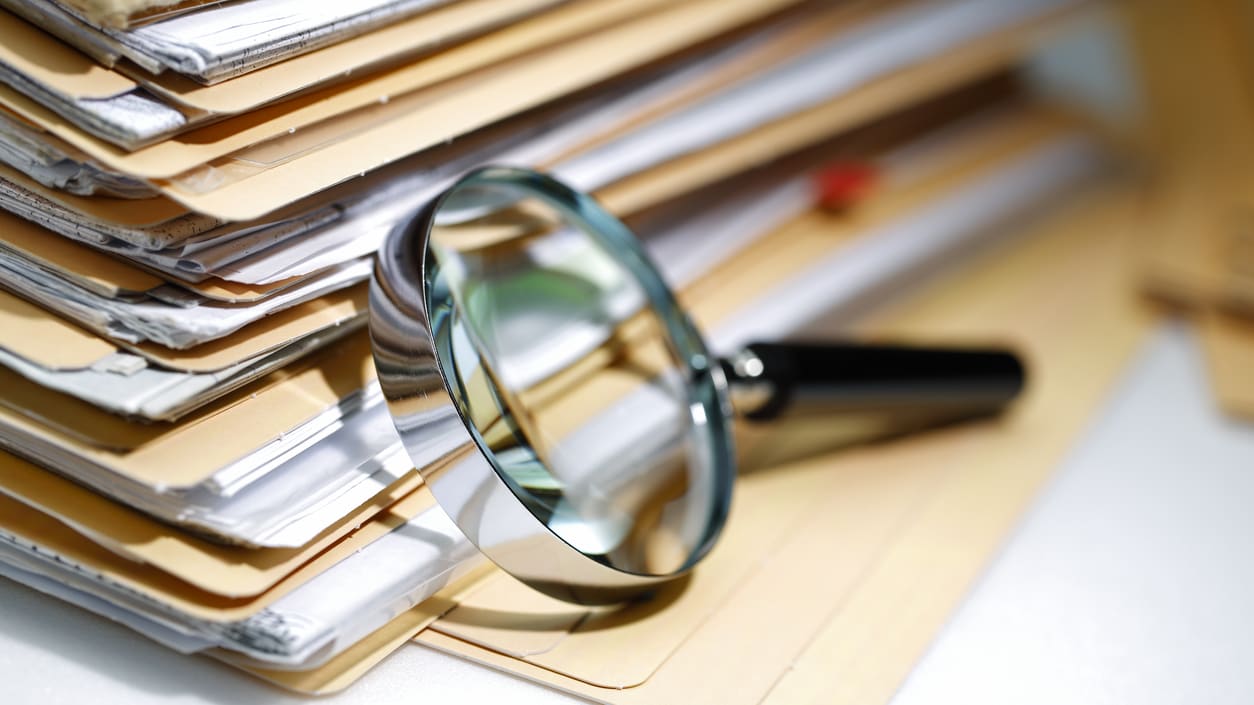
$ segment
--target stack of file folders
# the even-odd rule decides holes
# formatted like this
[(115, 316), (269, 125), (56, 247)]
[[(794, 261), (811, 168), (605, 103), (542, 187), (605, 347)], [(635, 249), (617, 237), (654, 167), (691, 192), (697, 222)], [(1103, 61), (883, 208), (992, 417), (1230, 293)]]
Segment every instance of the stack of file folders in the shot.
[[(536, 167), (594, 195), (631, 224), (719, 348), (800, 331), (815, 318), (857, 310), (1023, 214), (1064, 195), (1103, 165), (1102, 149), (1082, 128), (1032, 99), (1019, 66), (1038, 40), (1088, 7), (1073, 0), (894, 0), (890, 2), (771, 0), (372, 0), (362, 3), (278, 0), (197, 1), (0, 0), (0, 448), (0, 574), (122, 623), (181, 652), (203, 652), (295, 689), (324, 692), (344, 685), (448, 611), (460, 592), (491, 571), (427, 494), (414, 464), (441, 462), (438, 442), (428, 458), (410, 458), (401, 447), (373, 376), (365, 301), (373, 254), (391, 229), (468, 169), (488, 163)], [(801, 237), (785, 223), (864, 222), (852, 238)]]

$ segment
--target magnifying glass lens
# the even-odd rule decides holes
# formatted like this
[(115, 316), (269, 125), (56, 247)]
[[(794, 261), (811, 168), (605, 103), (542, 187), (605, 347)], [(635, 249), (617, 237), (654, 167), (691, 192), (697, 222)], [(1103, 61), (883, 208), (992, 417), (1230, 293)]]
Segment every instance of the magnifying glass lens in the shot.
[(437, 362), (455, 406), (472, 437), (503, 482), (538, 520), (571, 547), (617, 570), (647, 576), (674, 575), (702, 556), (724, 520), (731, 469), (726, 417), (718, 370), (631, 235), (592, 221), (601, 213), (582, 210), (576, 194), (556, 193), (490, 171), (457, 184), (432, 212), (424, 265), (426, 302)]

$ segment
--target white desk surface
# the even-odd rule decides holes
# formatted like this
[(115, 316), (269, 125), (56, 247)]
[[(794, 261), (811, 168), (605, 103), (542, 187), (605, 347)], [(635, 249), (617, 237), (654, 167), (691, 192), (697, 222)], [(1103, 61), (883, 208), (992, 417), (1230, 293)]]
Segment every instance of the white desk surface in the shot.
[[(1223, 420), (1210, 406), (1200, 353), (1188, 329), (1170, 325), (1154, 336), (1131, 367), (1106, 409), (1044, 491), (1004, 549), (899, 692), (895, 705), (960, 704), (1254, 703), (1254, 485), (1254, 428)], [(182, 657), (110, 623), (0, 578), (0, 704), (146, 705), (159, 702), (245, 705), (311, 702), (262, 684), (205, 658)], [(515, 678), (412, 645), (403, 648), (345, 693), (318, 702), (351, 705), (583, 702)]]

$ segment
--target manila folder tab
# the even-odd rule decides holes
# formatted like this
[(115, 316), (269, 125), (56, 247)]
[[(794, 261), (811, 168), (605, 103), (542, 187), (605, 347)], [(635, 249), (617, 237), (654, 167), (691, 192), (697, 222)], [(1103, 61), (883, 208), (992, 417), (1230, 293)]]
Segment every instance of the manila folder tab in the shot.
[[(166, 284), (164, 280), (122, 259), (110, 256), (88, 246), (54, 234), (34, 223), (7, 212), (0, 212), (0, 251), (11, 250), (96, 294), (110, 298), (146, 292)], [(8, 331), (0, 326), (0, 346), (7, 343)]]
[[(540, 27), (558, 26), (565, 17), (584, 10), (578, 7), (551, 9), (562, 0), (465, 0), (434, 8), (429, 11), (352, 38), (210, 85), (201, 84), (172, 72), (139, 77), (146, 87), (164, 98), (209, 113), (236, 114), (254, 110), (286, 97), (366, 71), (370, 71), (408, 57), (425, 64), (438, 54), (426, 55), (435, 49), (445, 52), (460, 40), (500, 27), (510, 28), (522, 25), (537, 33)], [(499, 60), (509, 55), (480, 50), (483, 59), (462, 69), (467, 70)], [(496, 40), (497, 35), (492, 33), (471, 41), (480, 46)], [(432, 82), (451, 76), (434, 71)], [(628, 5), (648, 4), (635, 0), (625, 0)], [(517, 52), (527, 48), (510, 45), (509, 50)]]
[[(321, 191), (353, 175), (368, 172), (403, 157), (608, 80), (797, 4), (799, 0), (701, 0), (685, 3), (574, 39), (533, 55), (492, 68), (486, 74), (438, 87), (441, 98), (411, 109), (402, 98), (393, 100), (389, 112), (405, 107), (404, 114), (357, 132), (295, 159), (289, 159), (208, 190), (190, 189), (186, 177), (156, 183), (164, 194), (198, 212), (229, 220), (247, 220), (264, 216), (286, 204)], [(214, 167), (286, 151), (312, 137), (300, 132), (231, 155), (234, 162), (211, 163)]]
[(73, 370), (85, 368), (118, 351), (113, 344), (58, 317), (50, 315), (42, 309), (8, 292), (0, 290), (0, 347), (29, 361), (51, 370)]
[(0, 422), (43, 440), (63, 445), (76, 455), (107, 470), (152, 487), (171, 489), (195, 486), (212, 478), (218, 471), (295, 428), (364, 387), (374, 376), (368, 337), (362, 332), (287, 368), (275, 372), (255, 383), (199, 410), (177, 423), (133, 424), (72, 398), (44, 389), (0, 367)]
[(324, 551), (335, 551), (335, 544), (419, 488), (423, 481), (415, 471), (359, 507), (304, 546), (292, 548), (255, 548), (227, 545), (174, 528), (6, 452), (0, 450), (0, 493), (61, 522), (84, 538), (120, 556), (157, 569), (203, 591), (224, 597), (239, 598), (254, 596), (268, 590)]
[(1247, 420), (1254, 420), (1254, 378), (1249, 374), (1254, 367), (1254, 321), (1233, 313), (1211, 308), (1202, 314), (1202, 340), (1208, 363), (1213, 393), (1223, 410), (1234, 417)]
[(220, 649), (210, 653), (258, 677), (287, 689), (310, 695), (326, 695), (338, 692), (354, 683), (391, 653), (402, 646), (453, 606), (466, 591), (472, 588), (489, 568), (486, 561), (435, 594), (400, 614), (379, 629), (362, 639), (321, 666), (308, 671), (267, 669), (253, 662), (244, 662), (235, 654)]
[(42, 184), (16, 169), (0, 164), (0, 181), (10, 182), (17, 190), (25, 192), (38, 204), (39, 198), (50, 203), (41, 206), (55, 210), (59, 207), (69, 211), (65, 217), (91, 224), (98, 222), (117, 226), (139, 228), (158, 225), (186, 216), (190, 213), (189, 209), (167, 198), (161, 197), (134, 199), (78, 195)]
[[(872, 333), (963, 341), (1001, 335), (1027, 355), (1033, 377), (1025, 398), (1005, 417), (746, 474), (740, 478), (731, 520), (717, 548), (690, 578), (650, 601), (615, 611), (572, 614), (565, 634), (533, 634), (526, 609), (538, 599), (496, 577), (418, 637), (418, 641), (605, 702), (886, 702), (998, 546), (1024, 506), (1103, 399), (1109, 385), (1149, 327), (1149, 317), (1135, 296), (1129, 250), (1135, 202), (1124, 189), (1106, 189), (1097, 197), (1054, 216), (1015, 249), (997, 248), (956, 276), (943, 279), (873, 326)], [(557, 632), (553, 614), (566, 607), (551, 602), (534, 632)], [(758, 442), (787, 442), (782, 434)], [(1076, 347), (1075, 340), (1099, 341)]]
[(33, 546), (36, 554), (84, 573), (93, 580), (151, 600), (191, 617), (214, 622), (228, 622), (244, 619), (259, 612), (331, 567), (434, 505), (434, 499), (425, 488), (420, 487), (304, 563), (297, 562), (288, 572), (280, 574), (256, 595), (222, 595), (201, 589), (153, 566), (133, 561), (92, 542), (55, 518), (0, 493), (0, 531), (20, 545)]
[(196, 373), (212, 372), (246, 362), (264, 354), (275, 351), (290, 343), (322, 331), (357, 320), (361, 320), (368, 308), (368, 285), (363, 282), (347, 289), (336, 291), (269, 315), (227, 336), (184, 350), (176, 350), (151, 342), (146, 342), (130, 348), (152, 361), (170, 369)]
[(126, 93), (138, 87), (135, 82), (119, 73), (100, 65), (90, 58), (5, 10), (0, 10), (0, 63), (42, 87), (70, 99), (105, 99)]
[[(126, 349), (165, 369), (196, 374), (211, 373), (251, 361), (313, 335), (362, 320), (368, 307), (368, 285), (361, 283), (269, 315), (227, 336), (184, 350), (174, 350), (155, 343), (123, 344)], [(0, 347), (47, 369), (64, 370), (82, 370), (119, 351), (118, 346), (102, 337), (78, 327), (0, 289)], [(95, 254), (84, 259), (83, 280), (94, 285), (144, 286), (154, 280), (135, 270), (126, 273), (125, 267), (94, 267)], [(40, 252), (50, 256), (75, 255), (59, 260), (63, 263), (74, 261), (79, 253), (53, 242), (53, 247), (46, 250), (28, 249), (28, 253)], [(0, 388), (0, 398), (7, 391)]]
[[(302, 157), (300, 169), (291, 170), (262, 159), (263, 172), (281, 168), (284, 178), (232, 188), (233, 197), (224, 197), (222, 185), (200, 194), (209, 182), (194, 177), (180, 188), (166, 185), (170, 195), (195, 211), (231, 220), (251, 220), (358, 174), (618, 75), (796, 4), (801, 0), (694, 0), (660, 12), (633, 17), (597, 31), (574, 32), (574, 38), (483, 67), (484, 76), (445, 76), (447, 84), (429, 85), (424, 72), (432, 61), (447, 62), (447, 55), (475, 48), (468, 44), (414, 63), (222, 120), (130, 152), (84, 132), (50, 109), (0, 83), (0, 105), (78, 148), (111, 169), (143, 178), (172, 179), (204, 167), (232, 163), (255, 160), (251, 145), (273, 156), (276, 143), (292, 148), (287, 158), (305, 150), (308, 139), (320, 145), (333, 138), (340, 146), (313, 163)], [(379, 105), (379, 96), (392, 96), (387, 106)], [(306, 127), (321, 122), (317, 131), (290, 129)], [(308, 174), (307, 169), (320, 169), (320, 176)], [(222, 208), (204, 207), (211, 201)]]

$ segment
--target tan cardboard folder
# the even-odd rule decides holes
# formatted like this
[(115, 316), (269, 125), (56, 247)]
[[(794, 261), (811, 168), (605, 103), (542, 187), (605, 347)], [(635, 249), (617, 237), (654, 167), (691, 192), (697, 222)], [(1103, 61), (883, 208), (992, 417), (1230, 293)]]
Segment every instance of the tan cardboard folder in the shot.
[[(210, 164), (210, 171), (162, 184), (165, 193), (196, 210), (231, 219), (245, 219), (269, 212), (346, 176), (368, 170), (407, 153), (550, 98), (665, 53), (663, 39), (679, 47), (697, 31), (717, 33), (754, 14), (735, 3), (701, 14), (696, 5), (638, 18), (614, 28), (465, 79), (398, 98), (359, 114), (345, 115), (322, 126), (269, 141)], [(1030, 47), (1031, 30), (1008, 32), (971, 46), (953, 57), (895, 75), (853, 95), (839, 106), (810, 112), (776, 132), (797, 144), (836, 131), (852, 122), (934, 93), (1008, 62)], [(215, 142), (180, 146), (172, 140), (125, 157), (129, 163), (113, 162), (119, 169), (165, 175), (200, 164), (211, 152), (191, 153)], [(206, 128), (245, 145), (263, 136), (233, 129), (224, 123)], [(743, 153), (723, 166), (729, 170), (758, 155), (756, 151)], [(145, 172), (133, 161), (150, 158), (157, 172)], [(699, 20), (685, 24), (676, 13), (694, 13)], [(648, 55), (640, 54), (640, 38), (650, 36)], [(671, 187), (670, 182), (650, 178), (655, 190)], [(544, 95), (516, 89), (521, 85), (537, 87)], [(836, 111), (835, 127), (827, 128), (831, 111)], [(398, 150), (397, 144), (421, 141)], [(153, 150), (173, 150), (163, 157)], [(337, 142), (336, 134), (353, 135)], [(293, 178), (278, 178), (283, 171)]]
[[(77, 454), (127, 478), (157, 488), (186, 488), (209, 480), (217, 471), (337, 404), (341, 399), (362, 389), (374, 376), (367, 337), (363, 331), (336, 345), (264, 378), (255, 384), (196, 411), (176, 424), (133, 424), (68, 396), (44, 389), (6, 369), (0, 367), (0, 418), (5, 424), (73, 450)], [(84, 345), (92, 345), (91, 339), (83, 338)]]
[[(52, 517), (4, 495), (0, 497), (0, 519), (6, 532), (19, 538), (19, 542), (37, 545), (43, 553), (59, 556), (63, 561), (104, 577), (110, 583), (195, 618), (219, 622), (236, 621), (255, 614), (347, 556), (387, 533), (435, 503), (429, 492), (420, 489), (408, 495), (346, 536), (341, 535), (330, 549), (323, 551), (325, 543), (265, 570), (256, 570), (257, 566), (236, 567), (226, 576), (214, 576), (215, 588), (226, 587), (227, 594), (212, 592), (186, 582), (152, 565), (143, 564), (102, 547)], [(171, 539), (166, 547), (175, 545), (178, 539)]]
[(370, 70), (379, 65), (458, 44), (462, 40), (498, 27), (520, 25), (539, 26), (549, 18), (548, 11), (563, 0), (461, 0), (352, 38), (210, 85), (197, 83), (170, 71), (153, 76), (136, 71), (131, 75), (159, 96), (210, 113), (235, 114), (252, 110), (285, 97)]
[(0, 62), (34, 82), (70, 98), (104, 99), (123, 94), (136, 88), (135, 82), (119, 73), (101, 65), (5, 10), (0, 12)]
[[(324, 188), (352, 173), (361, 173), (410, 153), (600, 81), (741, 25), (800, 0), (701, 0), (647, 16), (633, 17), (601, 32), (586, 31), (599, 16), (582, 5), (570, 8), (583, 13), (581, 22), (574, 23), (575, 37), (516, 61), (485, 67), (480, 73), (417, 92), (415, 87), (427, 85), (422, 61), (357, 82), (261, 108), (130, 153), (89, 136), (49, 110), (9, 88), (0, 86), (0, 103), (114, 169), (141, 177), (168, 178), (268, 139), (363, 106), (374, 105), (371, 114), (385, 113), (387, 124), (403, 122), (380, 134), (377, 129), (360, 141), (365, 150), (350, 170), (318, 186), (284, 197), (283, 203)], [(231, 219), (250, 219), (276, 207), (271, 204), (265, 211), (254, 206), (248, 214), (232, 211)], [(441, 105), (414, 112), (404, 99), (426, 105), (439, 96)], [(562, 39), (570, 29), (564, 22), (554, 39)], [(489, 49), (492, 61), (500, 61), (499, 47)], [(219, 211), (188, 203), (197, 210), (210, 213)], [(454, 93), (458, 99), (444, 107)], [(381, 95), (391, 99), (380, 105)]]
[[(413, 25), (436, 23), (447, 29), (446, 14), (456, 14), (462, 24), (473, 16), (483, 19), (484, 2), (459, 3), (376, 32), (212, 86), (202, 86), (168, 73), (147, 81), (159, 93), (199, 109), (230, 114), (252, 111), (235, 119), (193, 130), (164, 142), (129, 153), (56, 119), (49, 110), (11, 90), (0, 91), (0, 101), (83, 150), (121, 170), (145, 176), (168, 176), (260, 141), (400, 94), (409, 93), (571, 37), (598, 29), (639, 14), (660, 4), (660, 0), (609, 0), (601, 4), (580, 3), (554, 11), (409, 64), (348, 81), (347, 75), (373, 56), (395, 53), (397, 41), (414, 42)], [(85, 93), (117, 94), (136, 87), (129, 78), (102, 68), (79, 53), (0, 10), (0, 62), (16, 65), (38, 82), (72, 98)], [(301, 82), (337, 78), (341, 83), (274, 106), (278, 99), (307, 87)], [(497, 10), (530, 9), (554, 4), (554, 0), (506, 0)], [(25, 44), (37, 44), (38, 53), (26, 53)], [(363, 43), (371, 48), (362, 54)]]
[(1222, 407), (1229, 413), (1247, 420), (1254, 420), (1254, 382), (1250, 378), (1254, 365), (1254, 319), (1220, 311), (1211, 310), (1202, 315), (1203, 346), (1207, 357), (1213, 392)]
[[(242, 363), (279, 348), (287, 343), (335, 326), (361, 320), (367, 307), (365, 283), (347, 289), (329, 293), (317, 299), (269, 315), (226, 337), (184, 350), (175, 350), (151, 343), (137, 345), (121, 344), (164, 368), (190, 372), (211, 372)], [(65, 367), (66, 361), (77, 360), (76, 368), (88, 367), (102, 357), (90, 357), (102, 349), (98, 342), (87, 343), (83, 348), (84, 332), (67, 323), (48, 323), (61, 320), (41, 310), (37, 315), (11, 317), (11, 327), (0, 330), (0, 345), (48, 368)], [(12, 295), (0, 289), (0, 301), (5, 309), (16, 312), (21, 306)], [(33, 327), (44, 331), (46, 338), (38, 342), (27, 340), (26, 336)], [(46, 364), (40, 350), (62, 364)], [(58, 349), (61, 345), (71, 346), (69, 350)]]
[[(1254, 181), (1247, 166), (1254, 157), (1254, 136), (1249, 127), (1254, 118), (1250, 71), (1243, 72), (1236, 40), (1240, 25), (1233, 5), (1224, 3), (1173, 3), (1168, 0), (1146, 0), (1126, 7), (1144, 75), (1152, 145), (1159, 170), (1145, 200), (1146, 242), (1141, 254), (1142, 280), (1148, 291), (1198, 313), (1215, 397), (1225, 411), (1243, 419), (1254, 419), (1254, 379), (1248, 363), (1254, 359), (1254, 273), (1246, 247), (1254, 216)], [(1190, 56), (1186, 71), (1179, 61), (1181, 54)]]
[(794, 274), (846, 243), (927, 204), (945, 198), (948, 194), (1027, 154), (1069, 134), (1067, 120), (1043, 110), (1011, 110), (958, 139), (952, 139), (913, 161), (911, 171), (895, 183), (885, 184), (850, 210), (835, 216), (813, 212), (752, 245), (708, 275), (701, 277), (680, 293), (680, 298), (701, 324), (709, 327), (725, 320), (745, 301), (737, 290), (768, 291), (786, 281)]
[[(390, 64), (415, 54), (440, 50), (415, 62), (426, 68), (425, 76), (402, 90), (413, 90), (515, 56), (584, 31), (590, 31), (656, 8), (664, 0), (603, 0), (568, 3), (558, 0), (463, 0), (357, 37), (207, 87), (168, 72), (142, 80), (145, 85), (163, 97), (206, 111), (223, 114), (236, 114), (253, 110), (282, 98), (284, 93), (294, 94), (333, 80), (342, 80), (384, 64)], [(501, 28), (461, 44), (458, 38), (496, 26)]]
[[(633, 212), (759, 164), (778, 155), (833, 136), (861, 124), (868, 124), (888, 113), (925, 100), (949, 87), (976, 79), (1007, 64), (1033, 34), (1012, 33), (971, 46), (941, 61), (895, 74), (829, 104), (766, 127), (716, 147), (688, 155), (598, 192), (598, 197), (618, 213)], [(180, 354), (148, 345), (138, 350), (156, 363), (177, 369), (202, 370), (218, 368), (241, 361), (284, 338), (272, 331), (293, 328), (281, 322), (293, 319), (309, 322), (306, 327), (293, 329), (304, 333), (326, 323), (327, 310), (313, 303), (267, 319), (248, 328), (249, 336), (236, 335), (215, 346), (202, 346)], [(41, 231), (36, 233), (18, 220), (12, 243), (66, 271), (81, 270), (92, 262), (114, 271), (112, 287), (119, 287), (123, 264), (78, 245), (61, 242)], [(978, 159), (1002, 139), (1011, 146), (1015, 139), (1035, 139), (1059, 126), (1057, 121), (1037, 114), (990, 130), (982, 146), (972, 146), (966, 157)], [(281, 287), (229, 288), (224, 284), (208, 283), (190, 288), (215, 298), (256, 300)], [(148, 276), (133, 267), (127, 272), (129, 279)], [(25, 338), (16, 327), (12, 331), (14, 339)], [(1012, 139), (1007, 132), (1019, 131), (1022, 137)], [(359, 302), (351, 311), (361, 311)]]
[(68, 99), (101, 99), (120, 95), (143, 85), (160, 96), (204, 113), (229, 114), (244, 112), (333, 80), (342, 80), (354, 73), (382, 62), (453, 45), (466, 37), (506, 24), (558, 4), (561, 0), (464, 0), (386, 26), (376, 30), (210, 86), (199, 84), (170, 71), (154, 76), (133, 67), (129, 76), (119, 69), (107, 68), (7, 11), (0, 11), (0, 60), (39, 85)]
[(103, 26), (124, 29), (133, 24), (140, 24), (144, 18), (173, 12), (180, 9), (189, 9), (215, 0), (68, 0), (65, 4), (78, 10), (91, 22), (99, 23)]
[(48, 187), (35, 181), (6, 165), (0, 164), (0, 179), (11, 182), (22, 189), (77, 213), (85, 214), (96, 220), (121, 226), (140, 227), (156, 225), (187, 215), (190, 211), (187, 207), (165, 197), (157, 197), (141, 199), (123, 199), (100, 196), (81, 196), (59, 189)]
[[(230, 219), (247, 219), (265, 213), (287, 202), (318, 191), (343, 178), (381, 166), (401, 156), (431, 146), (448, 137), (469, 132), (660, 57), (692, 40), (692, 32), (704, 27), (711, 35), (745, 20), (749, 9), (726, 1), (715, 9), (691, 3), (663, 13), (650, 15), (473, 77), (433, 88), (429, 96), (414, 94), (389, 101), (389, 120), (367, 114), (342, 116), (336, 132), (358, 122), (350, 138), (333, 142), (331, 135), (315, 129), (280, 137), (207, 164), (210, 171), (198, 170), (158, 184), (165, 194), (195, 210)], [(931, 75), (943, 82), (1003, 63), (1031, 48), (1020, 40), (1032, 35), (1009, 32), (988, 46), (978, 42), (942, 75)], [(905, 100), (904, 82), (899, 82), (892, 98), (883, 90), (880, 99), (885, 103)], [(916, 94), (929, 95), (927, 82), (914, 82), (911, 87)], [(641, 41), (651, 49), (647, 54), (640, 53)], [(210, 190), (201, 188), (206, 182), (214, 187)]]
[(350, 288), (329, 293), (318, 298), (264, 317), (231, 335), (184, 350), (174, 350), (152, 343), (144, 343), (133, 348), (142, 354), (168, 367), (188, 371), (203, 372), (221, 369), (277, 349), (289, 342), (323, 330), (355, 320), (360, 321), (367, 309), (367, 284), (363, 282)]
[[(550, 35), (559, 34), (572, 36), (640, 13), (643, 3), (614, 1), (600, 4), (582, 3), (547, 14), (536, 20), (493, 35), (490, 46), (471, 45), (460, 46), (383, 76), (370, 78), (336, 89), (335, 101), (344, 101), (346, 91), (363, 98), (362, 104), (378, 102), (380, 96), (412, 91), (419, 86), (396, 83), (404, 76), (422, 80), (424, 86), (433, 84), (446, 73), (454, 75), (453, 69), (443, 67), (449, 63), (458, 65), (490, 55), (497, 60), (522, 53)], [(157, 223), (186, 214), (188, 209), (164, 198), (153, 198), (140, 201), (98, 198), (80, 198), (42, 187), (23, 177), (9, 177), (10, 172), (0, 171), (0, 175), (17, 182), (24, 187), (79, 212), (110, 223), (136, 225)], [(846, 25), (856, 13), (842, 6), (815, 16), (814, 20), (749, 53), (735, 68), (742, 73), (757, 66), (752, 61), (777, 60), (804, 50)], [(200, 157), (220, 155), (259, 140), (261, 124), (253, 117), (244, 125), (245, 133), (233, 131), (233, 122), (215, 126), (212, 133), (233, 140), (220, 149)], [(318, 120), (333, 119), (341, 105), (320, 93), (301, 102), (309, 108), (308, 116)], [(274, 126), (274, 134), (284, 133), (302, 123), (305, 108), (288, 105), (274, 110), (283, 117)], [(195, 133), (171, 142), (218, 143), (209, 133)], [(198, 156), (193, 161), (177, 163), (172, 168), (178, 172), (201, 161)], [(54, 57), (50, 64), (66, 57)]]
[[(246, 303), (257, 302), (303, 281), (305, 277), (297, 277), (265, 285), (249, 285), (212, 279), (194, 283), (165, 278), (160, 274), (66, 238), (58, 236), (31, 222), (7, 212), (0, 212), (0, 248), (8, 248), (94, 293), (111, 298), (144, 293), (168, 284), (192, 291), (208, 299), (228, 303)], [(7, 344), (7, 340), (0, 340), (0, 345)]]
[(0, 213), (0, 246), (15, 250), (43, 267), (56, 271), (96, 294), (110, 298), (146, 292), (165, 284), (163, 280), (122, 260), (109, 256), (66, 238), (54, 234), (31, 222), (5, 211)]
[[(148, 566), (177, 579), (197, 590), (223, 598), (239, 599), (253, 597), (268, 590), (326, 550), (342, 556), (343, 550), (334, 547), (348, 534), (376, 521), (375, 517), (415, 491), (422, 483), (416, 471), (375, 497), (304, 546), (296, 548), (250, 548), (224, 545), (191, 535), (111, 500), (0, 450), (0, 493), (28, 507), (15, 515), (17, 504), (9, 503), (0, 515), (0, 526), (7, 531), (16, 531), (15, 517), (30, 509), (52, 517), (78, 536), (59, 531), (47, 535), (27, 530), (29, 539), (51, 550), (54, 545), (79, 552), (88, 567), (97, 567), (102, 554), (82, 547), (92, 543), (139, 566)], [(430, 505), (425, 501), (413, 505), (415, 512)], [(110, 559), (108, 565), (121, 565)], [(144, 572), (127, 575), (148, 575)]]
[[(823, 703), (886, 702), (993, 551), (1029, 497), (1076, 436), (1147, 327), (1148, 318), (1130, 290), (1131, 201), (1126, 192), (1107, 192), (1054, 218), (1025, 243), (990, 253), (976, 265), (923, 291), (871, 329), (876, 335), (957, 341), (1006, 336), (1027, 354), (1033, 374), (1029, 394), (1007, 418), (751, 473), (741, 477), (729, 527), (716, 550), (685, 584), (671, 588), (657, 600), (617, 611), (589, 612), (537, 597), (498, 573), (420, 636), (419, 641), (604, 702)], [(1076, 340), (1101, 340), (1101, 345), (1076, 346)], [(759, 442), (787, 443), (784, 436)]]
[(22, 299), (0, 290), (0, 344), (9, 351), (51, 370), (82, 369), (115, 352), (117, 348), (108, 341), (71, 324)]

